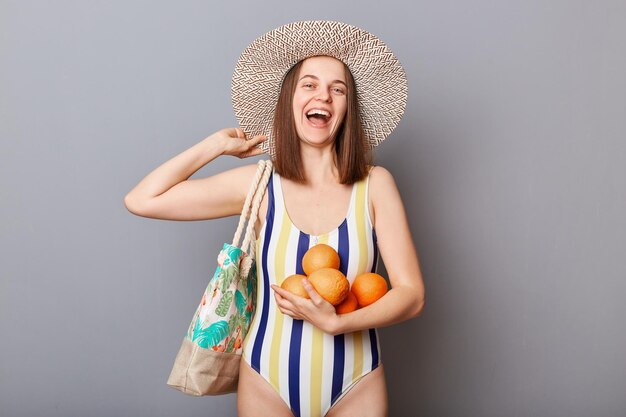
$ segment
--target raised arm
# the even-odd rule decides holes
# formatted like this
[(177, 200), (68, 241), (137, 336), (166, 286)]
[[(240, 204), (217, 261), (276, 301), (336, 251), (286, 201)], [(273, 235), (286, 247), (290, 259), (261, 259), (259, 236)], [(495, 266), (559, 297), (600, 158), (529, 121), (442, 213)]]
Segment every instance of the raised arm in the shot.
[(200, 168), (221, 155), (230, 155), (242, 158), (258, 155), (264, 152), (255, 146), (264, 140), (266, 136), (256, 136), (248, 141), (240, 128), (226, 128), (215, 133), (169, 160), (151, 172), (132, 189), (124, 198), (124, 204), (131, 213), (144, 217), (169, 220), (204, 220), (240, 214), (250, 182), (256, 171), (256, 164), (251, 164), (225, 171), (209, 177), (198, 179), (188, 179)]

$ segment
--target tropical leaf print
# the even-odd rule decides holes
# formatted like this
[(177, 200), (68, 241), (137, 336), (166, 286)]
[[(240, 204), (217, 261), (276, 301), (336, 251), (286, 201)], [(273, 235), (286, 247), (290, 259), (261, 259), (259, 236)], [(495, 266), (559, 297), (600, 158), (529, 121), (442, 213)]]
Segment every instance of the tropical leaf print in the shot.
[(256, 263), (256, 261), (253, 261), (248, 277), (246, 277), (247, 286), (248, 294), (255, 294), (255, 290), (257, 282)]
[(240, 334), (242, 329), (246, 332), (250, 324), (247, 320), (245, 314), (234, 314), (229, 321), (229, 334), (235, 338), (239, 332)]
[(251, 297), (256, 298), (255, 292), (256, 286), (256, 265), (254, 261), (247, 277), (240, 277), (240, 261), (243, 254), (241, 249), (229, 244), (225, 244), (218, 258), (218, 266), (205, 292), (187, 332), (187, 336), (199, 346), (221, 352), (241, 349), (242, 342), (250, 325), (253, 314), (254, 302)]
[(219, 267), (221, 268), (225, 267), (225, 260), (227, 259), (228, 255), (223, 249), (218, 255), (217, 260)]
[(193, 329), (188, 332), (188, 337), (192, 340), (194, 340), (194, 335), (201, 330), (201, 326), (202, 322), (199, 318), (199, 316), (195, 316), (191, 323), (190, 328), (194, 327), (193, 328)]
[(230, 267), (222, 270), (220, 279), (221, 279), (220, 285), (220, 289), (222, 292), (226, 292), (230, 286), (233, 281), (233, 280), (237, 274), (237, 269), (233, 267), (235, 265), (231, 265)]
[(231, 316), (228, 322), (229, 334), (232, 334), (234, 330), (235, 329), (236, 329), (239, 324), (238, 314), (235, 314)]
[(257, 273), (256, 262), (254, 262), (249, 274), (247, 278), (246, 276), (248, 294), (248, 298), (252, 300), (251, 303), (251, 310), (246, 312), (248, 316), (252, 316), (254, 313), (257, 297), (256, 291), (257, 285)]
[(236, 264), (241, 256), (242, 255), (242, 251), (241, 249), (234, 246), (225, 244), (224, 247), (225, 248), (228, 255), (229, 264), (231, 263)]
[(222, 320), (212, 324), (208, 327), (194, 332), (193, 341), (197, 343), (200, 347), (208, 349), (219, 344), (228, 334), (228, 323)]
[(233, 352), (234, 350), (234, 345), (236, 340), (233, 336), (233, 338), (231, 338), (227, 346), (226, 347), (225, 352)]
[(247, 301), (242, 293), (238, 290), (236, 290), (235, 293), (235, 303), (239, 314), (243, 314), (247, 305)]
[(225, 317), (228, 312), (233, 298), (233, 293), (232, 291), (228, 291), (223, 294), (223, 295), (218, 305), (215, 310), (215, 314), (216, 314), (221, 317)]

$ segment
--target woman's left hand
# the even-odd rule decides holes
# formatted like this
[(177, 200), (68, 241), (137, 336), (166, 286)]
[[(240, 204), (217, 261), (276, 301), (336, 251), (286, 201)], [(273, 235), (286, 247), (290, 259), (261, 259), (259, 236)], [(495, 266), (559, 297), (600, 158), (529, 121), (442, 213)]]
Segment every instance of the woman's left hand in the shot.
[(310, 299), (298, 296), (276, 285), (270, 285), (274, 291), (277, 304), (282, 313), (290, 316), (295, 319), (306, 320), (326, 333), (335, 335), (337, 327), (338, 316), (333, 305), (321, 297), (308, 280), (303, 278), (303, 286), (309, 295)]

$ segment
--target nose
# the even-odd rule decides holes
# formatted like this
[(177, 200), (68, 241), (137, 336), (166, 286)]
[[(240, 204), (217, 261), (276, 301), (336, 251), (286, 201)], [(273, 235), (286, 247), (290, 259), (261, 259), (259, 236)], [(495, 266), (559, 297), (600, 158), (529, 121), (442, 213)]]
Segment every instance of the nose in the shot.
[(326, 89), (320, 89), (319, 92), (318, 96), (316, 98), (317, 100), (324, 101), (332, 101), (332, 97), (328, 90)]

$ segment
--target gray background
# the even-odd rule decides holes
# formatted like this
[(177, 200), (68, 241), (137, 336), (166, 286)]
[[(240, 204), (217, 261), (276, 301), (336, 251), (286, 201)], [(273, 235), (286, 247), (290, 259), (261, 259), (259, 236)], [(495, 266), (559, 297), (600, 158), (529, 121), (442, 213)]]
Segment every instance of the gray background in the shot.
[[(624, 333), (626, 168), (626, 4), (622, 1), (436, 1), (283, 2), (276, 0), (235, 2), (183, 1), (1, 1), (0, 6), (0, 276), (0, 416), (235, 416), (236, 395), (194, 399), (165, 386), (167, 375), (223, 242), (231, 240), (236, 218), (202, 222), (159, 221), (133, 216), (123, 206), (123, 196), (152, 169), (221, 128), (236, 124), (230, 101), (230, 78), (240, 52), (255, 38), (277, 26), (297, 20), (320, 19), (342, 20), (369, 30), (390, 45), (408, 72), (409, 100), (401, 125), (376, 151), (376, 162), (393, 172), (404, 199), (426, 283), (426, 309), (420, 318), (380, 330), (392, 416), (626, 416), (626, 337)], [(222, 157), (195, 173), (196, 178), (256, 160)]]

